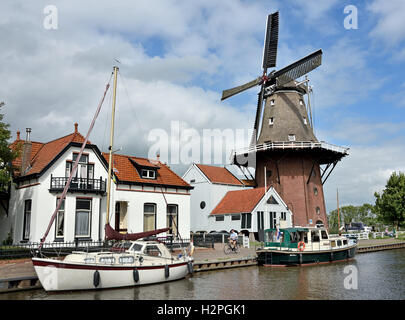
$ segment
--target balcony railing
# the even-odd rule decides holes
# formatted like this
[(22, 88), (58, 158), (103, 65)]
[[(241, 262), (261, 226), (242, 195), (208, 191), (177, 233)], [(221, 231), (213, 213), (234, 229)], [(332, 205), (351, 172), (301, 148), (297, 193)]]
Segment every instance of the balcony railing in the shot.
[[(101, 176), (99, 179), (81, 178), (72, 178), (72, 180), (68, 190), (72, 192), (77, 191), (75, 192), (101, 193), (105, 193), (106, 189), (106, 180), (103, 180)], [(51, 176), (50, 192), (62, 191), (66, 185), (68, 178), (66, 177), (55, 177)]]

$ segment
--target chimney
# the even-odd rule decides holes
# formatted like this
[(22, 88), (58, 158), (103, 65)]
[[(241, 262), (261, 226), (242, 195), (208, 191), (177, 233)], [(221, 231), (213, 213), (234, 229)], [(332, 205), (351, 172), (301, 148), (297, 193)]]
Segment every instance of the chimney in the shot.
[(74, 123), (75, 130), (74, 133), (77, 133), (78, 131), (78, 123), (76, 123), (78, 122)]
[(26, 139), (24, 142), (22, 150), (22, 155), (21, 168), (20, 175), (24, 175), (26, 171), (30, 164), (31, 151), (32, 147), (32, 143), (30, 140), (30, 138), (31, 128), (26, 128)]
[(159, 151), (156, 155), (158, 163), (159, 161), (160, 163), (160, 155)]
[(20, 139), (20, 132), (18, 129), (17, 134), (17, 139), (15, 140), (19, 141)]

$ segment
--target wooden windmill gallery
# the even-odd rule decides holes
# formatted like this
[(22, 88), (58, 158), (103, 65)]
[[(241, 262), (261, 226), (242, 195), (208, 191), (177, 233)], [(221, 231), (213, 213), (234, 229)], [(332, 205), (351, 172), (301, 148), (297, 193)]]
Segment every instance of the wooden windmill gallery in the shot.
[[(231, 163), (237, 166), (244, 172), (250, 172), (247, 167), (254, 167), (256, 187), (268, 187), (273, 186), (292, 212), (292, 218), (293, 226), (310, 227), (328, 227), (323, 188), (325, 182), (339, 161), (348, 154), (348, 148), (340, 147), (318, 140), (314, 134), (310, 99), (311, 87), (306, 74), (320, 66), (322, 59), (322, 50), (318, 50), (299, 60), (281, 69), (268, 72), (268, 68), (275, 68), (276, 64), (279, 20), (279, 13), (268, 14), (263, 54), (262, 75), (256, 79), (243, 85), (223, 91), (222, 96), (223, 100), (256, 86), (260, 86), (252, 140), (249, 147), (233, 152), (231, 159)], [(263, 216), (257, 215), (258, 225), (263, 228)], [(253, 155), (255, 159), (254, 163), (245, 160), (249, 155)], [(305, 75), (303, 82), (297, 80)], [(303, 101), (306, 95), (308, 103)]]

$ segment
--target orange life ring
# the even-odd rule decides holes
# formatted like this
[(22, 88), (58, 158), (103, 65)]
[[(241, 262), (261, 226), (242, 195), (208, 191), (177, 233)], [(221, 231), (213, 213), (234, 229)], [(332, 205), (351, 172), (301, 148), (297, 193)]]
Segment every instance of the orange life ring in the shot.
[(301, 240), (298, 244), (298, 250), (300, 251), (304, 251), (305, 247), (305, 243), (302, 241)]

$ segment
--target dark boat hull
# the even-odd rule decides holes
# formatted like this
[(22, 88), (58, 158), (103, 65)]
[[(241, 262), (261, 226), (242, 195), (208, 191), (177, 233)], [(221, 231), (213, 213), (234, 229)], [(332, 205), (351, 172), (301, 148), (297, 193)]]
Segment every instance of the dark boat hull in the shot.
[(293, 251), (286, 251), (265, 249), (257, 250), (257, 255), (258, 265), (267, 266), (282, 266), (305, 265), (315, 264), (322, 263), (326, 263), (345, 260), (354, 258), (357, 251), (357, 246), (352, 246), (347, 248), (337, 250), (317, 251), (305, 251), (301, 252)]

